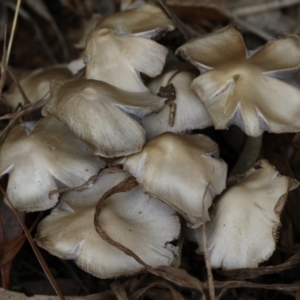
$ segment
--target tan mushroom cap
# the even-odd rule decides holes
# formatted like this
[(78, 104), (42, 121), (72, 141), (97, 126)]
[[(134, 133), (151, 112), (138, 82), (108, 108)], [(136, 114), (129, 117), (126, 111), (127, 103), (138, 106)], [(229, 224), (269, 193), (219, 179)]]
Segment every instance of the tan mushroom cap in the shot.
[[(66, 79), (71, 78), (72, 74), (70, 70), (66, 67), (62, 66), (57, 66), (53, 67), (48, 68), (35, 70), (18, 81), (28, 99), (30, 103), (34, 103), (41, 99), (49, 92), (50, 86), (51, 81), (55, 79)], [(24, 100), (19, 88), (16, 84), (13, 84), (7, 92), (3, 93), (3, 97), (8, 106), (14, 111), (19, 104), (24, 105)]]
[(280, 79), (288, 78), (294, 74), (300, 65), (300, 38), (295, 35), (283, 35), (269, 42), (263, 47), (251, 53), (247, 51), (240, 33), (233, 26), (229, 26), (220, 31), (202, 38), (189, 41), (178, 49), (177, 53), (198, 67), (203, 73), (193, 81), (192, 88), (198, 95), (204, 103), (216, 129), (224, 129), (233, 124), (238, 126), (251, 136), (259, 136), (264, 131), (279, 133), (284, 132), (295, 132), (300, 130), (300, 90)]
[(148, 91), (140, 76), (140, 72), (152, 77), (159, 75), (163, 69), (168, 51), (165, 47), (151, 40), (144, 38), (127, 35), (128, 36), (119, 36), (109, 29), (99, 29), (92, 32), (88, 37), (83, 59), (87, 62), (86, 73), (86, 78), (103, 81), (127, 91), (134, 92), (143, 92)]
[(112, 29), (119, 34), (130, 34), (146, 38), (157, 39), (159, 38), (167, 32), (175, 29), (175, 26), (171, 19), (166, 16), (162, 9), (155, 5), (148, 4), (139, 7), (135, 9), (125, 11), (121, 11), (108, 16), (99, 21), (96, 27), (96, 30), (107, 28)]
[(100, 168), (104, 167), (106, 164), (93, 154), (89, 147), (74, 135), (65, 125), (53, 118), (45, 118), (36, 123), (30, 122), (20, 124), (11, 130), (7, 136), (0, 150), (0, 176), (9, 172), (9, 180), (7, 190), (8, 197), (16, 209), (23, 211), (36, 211), (45, 210), (53, 207), (58, 202), (58, 195), (56, 194), (49, 197), (48, 193), (52, 190), (57, 189), (57, 180), (67, 186), (76, 186), (82, 184), (93, 175), (97, 174)]
[(207, 137), (203, 135), (178, 135), (169, 132), (162, 134), (148, 142), (140, 153), (133, 154), (118, 161), (123, 164), (123, 169), (134, 175), (145, 193), (166, 203), (172, 207), (182, 215), (188, 223), (188, 226), (195, 228), (201, 225), (204, 221), (209, 220), (208, 208), (210, 207), (214, 196), (221, 193), (224, 189), (226, 180), (227, 166), (225, 162), (218, 158), (218, 149), (217, 144)]
[[(275, 249), (278, 232), (280, 225), (280, 215), (286, 201), (288, 192), (300, 185), (295, 180), (285, 176), (281, 176), (272, 165), (265, 160), (261, 160), (251, 169), (246, 173), (244, 177), (220, 196), (216, 203), (216, 212), (211, 221), (206, 223), (206, 228), (207, 244), (210, 256), (210, 260), (212, 267), (217, 268), (229, 269), (255, 267), (260, 263), (266, 260), (271, 256)], [(199, 246), (199, 251), (203, 250), (202, 227), (194, 230), (194, 234)]]
[[(133, 259), (105, 241), (98, 235), (94, 227), (94, 217), (96, 205), (103, 194), (99, 193), (98, 197), (91, 197), (86, 205), (84, 196), (81, 205), (76, 201), (76, 206), (62, 202), (52, 211), (51, 215), (45, 218), (39, 225), (36, 239), (39, 246), (62, 259), (72, 259), (79, 267), (97, 277), (104, 278), (118, 277), (137, 273), (143, 270), (143, 266), (139, 264)], [(179, 219), (174, 210), (165, 204), (144, 194), (138, 186), (128, 192), (115, 194), (107, 199), (100, 215), (100, 225), (112, 239), (130, 249), (149, 265), (156, 267), (163, 265), (171, 266), (179, 249), (170, 243), (179, 237), (180, 225)], [(109, 174), (107, 180), (102, 181), (103, 177), (91, 188), (105, 191), (106, 185), (111, 180), (120, 182), (130, 175), (124, 172), (116, 174)]]
[(88, 144), (93, 150), (95, 154), (107, 157), (121, 156), (131, 154), (140, 151), (145, 142), (145, 132), (142, 126), (127, 114), (128, 113), (136, 116), (140, 118), (151, 112), (161, 109), (164, 103), (164, 99), (153, 95), (148, 92), (142, 93), (132, 93), (121, 90), (104, 82), (93, 80), (80, 79), (68, 81), (54, 82), (51, 89), (51, 98), (43, 108), (42, 112), (45, 116), (50, 115), (54, 116), (69, 127), (77, 136)]
[(152, 80), (148, 85), (150, 91), (155, 94), (159, 93), (160, 87), (164, 87), (170, 84), (174, 84), (176, 95), (176, 99), (170, 102), (176, 104), (176, 109), (174, 121), (174, 124), (170, 124), (170, 116), (171, 112), (170, 103), (166, 104), (160, 112), (151, 114), (147, 116), (142, 120), (142, 124), (146, 131), (147, 139), (150, 139), (164, 132), (169, 132), (180, 133), (189, 130), (206, 128), (212, 125), (212, 122), (204, 105), (195, 92), (190, 87), (191, 83), (195, 77), (191, 72), (176, 69), (167, 72)]

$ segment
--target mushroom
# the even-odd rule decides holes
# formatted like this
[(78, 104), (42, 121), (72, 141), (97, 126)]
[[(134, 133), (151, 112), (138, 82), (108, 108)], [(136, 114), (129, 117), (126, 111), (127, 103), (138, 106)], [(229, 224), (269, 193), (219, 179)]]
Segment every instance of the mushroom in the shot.
[[(207, 222), (205, 231), (210, 259), (212, 267), (227, 269), (257, 267), (258, 264), (268, 259), (274, 252), (280, 226), (280, 216), (286, 201), (288, 192), (296, 188), (300, 184), (295, 180), (279, 174), (274, 167), (265, 160), (261, 160), (243, 176), (237, 180), (236, 184), (231, 187), (222, 194), (217, 200), (215, 204), (215, 214), (210, 222)], [(203, 227), (193, 230), (194, 238), (197, 242), (199, 246), (198, 253), (203, 251)]]
[(133, 93), (122, 90), (100, 81), (83, 79), (54, 82), (51, 89), (51, 98), (43, 108), (42, 112), (45, 116), (50, 115), (54, 116), (69, 127), (78, 137), (84, 141), (91, 147), (95, 154), (107, 157), (112, 157), (132, 154), (141, 150), (145, 142), (145, 132), (142, 126), (127, 114), (134, 115), (139, 118), (149, 113), (161, 109), (164, 103), (163, 99), (153, 95), (148, 92), (142, 93)]
[(7, 136), (0, 149), (0, 176), (7, 173), (9, 174), (9, 179), (7, 189), (8, 196), (15, 208), (21, 211), (36, 211), (45, 210), (53, 207), (58, 202), (58, 195), (47, 196), (50, 190), (57, 189), (60, 183), (69, 186), (76, 186), (82, 184), (104, 167), (105, 163), (95, 156), (87, 145), (80, 140), (65, 126), (54, 118), (44, 118), (37, 122), (30, 122), (22, 123), (11, 130)]
[[(150, 91), (155, 94), (159, 94), (162, 90), (166, 90), (167, 97), (168, 93), (167, 89), (173, 84), (175, 94), (173, 99), (169, 99), (164, 107), (160, 112), (151, 114), (147, 116), (142, 120), (142, 124), (146, 131), (147, 139), (150, 139), (164, 132), (171, 132), (178, 133), (196, 129), (201, 129), (212, 125), (212, 122), (208, 114), (204, 105), (195, 92), (191, 90), (190, 85), (195, 76), (190, 72), (178, 69), (177, 69), (166, 72), (153, 80), (147, 85)], [(174, 108), (174, 115), (172, 115), (172, 108)]]
[(188, 223), (189, 227), (196, 228), (209, 219), (208, 209), (211, 205), (213, 197), (223, 191), (225, 186), (227, 167), (226, 163), (219, 158), (217, 144), (207, 137), (201, 134), (193, 135), (178, 135), (168, 132), (162, 134), (151, 140), (146, 144), (141, 152), (125, 157), (116, 162), (123, 164), (124, 170), (129, 172), (134, 175), (140, 184), (143, 191), (150, 196), (158, 199), (168, 204), (183, 216)]
[(230, 125), (234, 124), (238, 126), (249, 136), (259, 136), (266, 130), (274, 133), (291, 132), (296, 132), (300, 130), (300, 94), (299, 89), (281, 80), (293, 75), (300, 67), (300, 37), (290, 34), (282, 35), (268, 42), (265, 46), (253, 51), (247, 51), (241, 35), (235, 27), (229, 26), (217, 32), (188, 42), (179, 48), (176, 53), (192, 63), (202, 71), (201, 75), (194, 79), (191, 87), (198, 95), (205, 105), (216, 129), (225, 129)]
[[(143, 271), (144, 267), (127, 255), (101, 238), (96, 231), (94, 225), (94, 217), (96, 205), (102, 196), (112, 186), (111, 181), (117, 183), (128, 177), (128, 173), (123, 172), (112, 174), (107, 174), (96, 181), (90, 189), (72, 192), (71, 196), (67, 193), (63, 195), (58, 206), (39, 224), (36, 237), (37, 244), (59, 258), (64, 259), (72, 259), (79, 267), (97, 277), (104, 278), (118, 277), (137, 273)], [(171, 243), (179, 237), (180, 225), (179, 219), (174, 210), (165, 204), (144, 194), (138, 186), (128, 192), (115, 194), (107, 199), (99, 217), (100, 225), (112, 239), (130, 249), (149, 265), (156, 267), (163, 265), (172, 265), (179, 249)], [(73, 196), (78, 199), (72, 201)]]
[(108, 16), (99, 21), (96, 26), (96, 30), (107, 28), (114, 30), (118, 35), (130, 34), (136, 36), (145, 38), (149, 38), (157, 40), (167, 32), (175, 30), (175, 25), (157, 5), (146, 4), (135, 9), (123, 11), (118, 12)]
[(122, 89), (132, 92), (144, 92), (148, 91), (141, 78), (139, 73), (143, 73), (151, 77), (155, 77), (161, 73), (164, 66), (168, 50), (163, 46), (151, 40), (144, 38), (127, 35), (119, 36), (111, 30), (105, 28), (103, 29), (95, 29), (88, 37), (84, 54), (84, 60), (87, 64), (86, 69), (86, 78), (103, 81)]
[[(62, 66), (57, 66), (44, 69), (38, 69), (30, 73), (18, 81), (28, 99), (30, 103), (34, 103), (43, 98), (49, 91), (50, 86), (50, 82), (54, 79), (66, 79), (71, 78), (72, 74), (70, 70), (66, 67)], [(3, 97), (6, 103), (11, 109), (13, 111), (20, 105), (24, 106), (24, 100), (19, 88), (16, 84), (12, 84), (7, 92), (3, 93)]]

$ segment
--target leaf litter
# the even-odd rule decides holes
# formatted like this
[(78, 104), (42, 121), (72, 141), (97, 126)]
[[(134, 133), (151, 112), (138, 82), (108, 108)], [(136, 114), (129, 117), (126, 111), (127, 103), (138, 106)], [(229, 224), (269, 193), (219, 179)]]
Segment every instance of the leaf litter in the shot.
[[(183, 255), (183, 260), (188, 267), (187, 269), (169, 267), (153, 268), (145, 263), (134, 253), (111, 239), (98, 224), (97, 219), (106, 198), (113, 194), (130, 190), (137, 184), (134, 178), (129, 178), (112, 189), (100, 199), (95, 214), (95, 227), (102, 238), (136, 260), (145, 267), (148, 272), (154, 276), (151, 280), (147, 277), (137, 283), (130, 289), (129, 283), (132, 279), (116, 281), (107, 281), (106, 290), (94, 295), (81, 297), (80, 299), (148, 299), (154, 295), (150, 293), (151, 289), (159, 300), (166, 296), (166, 290), (169, 298), (178, 300), (187, 299), (197, 299), (195, 295), (201, 299), (214, 299), (211, 292), (212, 287), (216, 292), (215, 299), (219, 299), (226, 295), (226, 299), (230, 299), (230, 290), (236, 290), (235, 294), (240, 295), (239, 289), (245, 288), (252, 289), (271, 290), (275, 296), (277, 291), (288, 300), (296, 296), (296, 291), (300, 289), (300, 285), (297, 281), (297, 276), (293, 276), (293, 272), (299, 271), (300, 259), (299, 241), (300, 235), (300, 221), (299, 210), (293, 209), (293, 205), (297, 205), (299, 201), (295, 196), (290, 197), (285, 212), (292, 225), (292, 244), (289, 248), (277, 248), (277, 261), (274, 257), (264, 266), (226, 271), (212, 270), (213, 277), (201, 274), (205, 269), (203, 261), (198, 259), (192, 264), (189, 258)], [(258, 9), (263, 10), (275, 9), (291, 18), (296, 18), (293, 14), (291, 5), (299, 7), (299, 1), (280, 1), (275, 8), (270, 1), (260, 0), (258, 4), (241, 7), (238, 1), (231, 0), (228, 7), (221, 1), (214, 1), (215, 8), (206, 1), (200, 1), (203, 7), (212, 10), (216, 9), (228, 17), (228, 8), (234, 16), (235, 11), (238, 12), (235, 22), (253, 35), (248, 38), (257, 44), (257, 36), (265, 38), (268, 34), (262, 29), (250, 26), (249, 21), (242, 19), (243, 15), (247, 15), (247, 9), (252, 10)], [(287, 146), (278, 146), (278, 138), (273, 135), (266, 134), (261, 155), (269, 159), (281, 173), (286, 174), (279, 169), (282, 168), (288, 171), (290, 176), (300, 179), (297, 172), (293, 173), (287, 153)], [(3, 139), (8, 131), (23, 117), (42, 107), (48, 99), (44, 98), (34, 104), (27, 104), (17, 112), (8, 112), (0, 116), (1, 128), (0, 136)], [(20, 250), (26, 239), (25, 235), (19, 235), (11, 240), (3, 242), (0, 246), (1, 266), (5, 265), (11, 261)], [(8, 72), (18, 86), (18, 81), (10, 67), (6, 65), (9, 56), (13, 60), (13, 52), (7, 56), (5, 43), (4, 42), (1, 67), (1, 79), (0, 83), (1, 91), (6, 88), (6, 77)], [(209, 28), (224, 25), (224, 19), (216, 20), (196, 20), (186, 15), (185, 20), (189, 21), (205, 32)], [(83, 188), (107, 172), (118, 172), (118, 169), (105, 169), (97, 175), (91, 178), (82, 186), (51, 191), (50, 195)], [(163, 6), (173, 17), (172, 6), (181, 6), (181, 2), (171, 1), (166, 1), (166, 4), (159, 1)], [(180, 21), (180, 27), (185, 36), (195, 35), (188, 24)], [(33, 230), (39, 218), (31, 223), (30, 229), (26, 231), (26, 236)], [(187, 1), (186, 5), (200, 12), (193, 1)], [(56, 297), (44, 296), (36, 296), (31, 299), (59, 299)], [(10, 293), (1, 289), (0, 294), (3, 300)], [(28, 299), (24, 295), (14, 294), (15, 299)], [(294, 152), (298, 153), (300, 149), (296, 141), (293, 148)], [(254, 299), (260, 299), (261, 292), (254, 292)], [(286, 270), (292, 270), (291, 276), (287, 276)], [(178, 19), (175, 15), (172, 20), (176, 23)], [(202, 271), (196, 271), (195, 266), (200, 267)], [(65, 298), (60, 291), (60, 299)], [(77, 299), (77, 297), (67, 297), (67, 299)], [(65, 56), (67, 49), (62, 49)], [(293, 193), (299, 194), (299, 189)], [(29, 234), (28, 238), (34, 243)], [(6, 193), (1, 186), (2, 193)], [(26, 225), (22, 221), (22, 228)], [(61, 39), (59, 43), (65, 43)], [(272, 264), (274, 260), (278, 264)], [(50, 22), (55, 22), (53, 18)], [(280, 143), (284, 143), (281, 138)], [(51, 281), (55, 282), (54, 277)]]

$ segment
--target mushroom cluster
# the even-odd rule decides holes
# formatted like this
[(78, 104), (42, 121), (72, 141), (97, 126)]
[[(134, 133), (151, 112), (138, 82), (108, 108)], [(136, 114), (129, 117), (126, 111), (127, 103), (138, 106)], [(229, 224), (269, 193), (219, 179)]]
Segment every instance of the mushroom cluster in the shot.
[[(72, 259), (82, 269), (100, 278), (108, 278), (134, 274), (145, 270), (142, 265), (100, 237), (95, 229), (94, 218), (96, 206), (101, 198), (131, 176), (135, 177), (137, 186), (128, 191), (116, 193), (106, 198), (100, 214), (95, 218), (111, 239), (129, 249), (150, 266), (179, 266), (180, 240), (185, 235), (199, 245), (198, 254), (204, 250), (203, 234), (207, 235), (207, 246), (213, 267), (226, 269), (252, 267), (269, 258), (275, 249), (280, 223), (280, 216), (289, 191), (299, 186), (296, 180), (281, 175), (265, 160), (261, 160), (246, 173), (235, 178), (235, 183), (226, 190), (227, 164), (220, 156), (217, 143), (205, 135), (193, 132), (213, 125), (217, 129), (225, 129), (234, 124), (239, 126), (247, 135), (256, 136), (267, 130), (278, 133), (300, 131), (300, 91), (293, 78), (300, 66), (300, 38), (293, 35), (285, 35), (271, 41), (258, 50), (248, 51), (238, 30), (231, 25), (216, 33), (189, 41), (178, 49), (176, 53), (200, 69), (191, 71), (187, 68), (164, 69), (167, 59), (168, 49), (156, 40), (175, 29), (175, 25), (158, 6), (148, 4), (133, 10), (116, 13), (100, 20), (86, 37), (83, 59), (86, 65), (84, 78), (72, 78), (67, 74), (51, 82), (49, 98), (42, 110), (43, 118), (35, 122), (21, 123), (9, 132), (0, 149), (0, 175), (9, 174), (7, 194), (14, 206), (21, 211), (38, 211), (56, 207), (38, 226), (36, 238), (38, 245), (62, 259)], [(60, 197), (50, 191), (65, 186), (74, 187), (82, 184), (98, 173), (98, 177), (82, 188), (62, 193)], [(11, 92), (6, 97), (13, 110), (19, 102), (23, 104), (21, 96)], [(282, 59), (280, 52), (283, 47), (288, 47), (290, 54)], [(108, 168), (106, 163), (124, 169)], [(37, 101), (27, 92), (31, 102)], [(38, 97), (44, 96), (44, 89)]]

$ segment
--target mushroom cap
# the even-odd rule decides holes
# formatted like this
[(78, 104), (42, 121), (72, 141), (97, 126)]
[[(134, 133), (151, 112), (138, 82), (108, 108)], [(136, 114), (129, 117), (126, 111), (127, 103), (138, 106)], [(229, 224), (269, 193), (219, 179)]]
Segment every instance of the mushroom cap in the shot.
[(270, 41), (263, 47), (251, 52), (246, 49), (241, 35), (234, 26), (228, 26), (220, 31), (201, 38), (190, 41), (179, 48), (176, 52), (196, 66), (204, 73), (194, 79), (191, 87), (204, 103), (216, 129), (224, 129), (233, 124), (238, 126), (249, 136), (259, 136), (264, 131), (279, 133), (284, 132), (295, 132), (300, 130), (300, 90), (281, 79), (292, 77), (300, 65), (300, 38), (295, 35), (282, 35)]
[(106, 28), (113, 29), (116, 33), (121, 34), (130, 34), (136, 36), (153, 39), (158, 39), (162, 36), (167, 32), (175, 29), (175, 25), (170, 18), (168, 18), (161, 8), (155, 5), (147, 4), (134, 9), (125, 11), (121, 11), (108, 16), (99, 21), (96, 26), (96, 30)]
[(127, 35), (123, 36), (119, 36), (109, 29), (100, 29), (92, 31), (88, 38), (84, 54), (84, 59), (87, 63), (86, 70), (86, 79), (94, 79), (106, 82), (127, 91), (136, 92), (143, 92), (148, 91), (140, 76), (140, 72), (152, 77), (159, 75), (163, 69), (168, 51), (165, 47), (151, 40), (144, 38)]
[[(290, 178), (279, 174), (274, 167), (265, 160), (261, 160), (251, 169), (246, 173), (244, 177), (222, 194), (217, 200), (215, 204), (216, 211), (214, 216), (211, 221), (206, 223), (207, 246), (209, 251), (211, 265), (215, 268), (220, 268), (227, 269), (257, 267), (258, 264), (266, 260), (271, 256), (275, 249), (278, 232), (280, 225), (280, 215), (286, 201), (288, 192), (298, 186), (296, 180)], [(199, 251), (203, 251), (203, 227), (195, 229), (193, 234), (199, 245)]]
[[(19, 83), (28, 99), (30, 103), (34, 103), (41, 99), (49, 92), (50, 86), (51, 81), (55, 79), (66, 79), (71, 78), (72, 74), (70, 70), (66, 67), (62, 66), (56, 66), (43, 69), (38, 69), (26, 75), (26, 76), (19, 80)], [(19, 88), (16, 84), (12, 84), (7, 92), (3, 93), (3, 97), (8, 106), (14, 111), (16, 107), (20, 104), (24, 105), (24, 100)]]
[(208, 208), (210, 207), (214, 196), (221, 193), (224, 189), (226, 180), (227, 166), (225, 162), (218, 158), (218, 145), (205, 135), (178, 135), (168, 132), (162, 134), (151, 140), (146, 144), (141, 152), (120, 159), (118, 162), (122, 164), (124, 169), (134, 175), (145, 193), (166, 203), (172, 207), (184, 217), (188, 223), (188, 226), (194, 228), (200, 226), (204, 221), (209, 220)]
[(65, 126), (54, 118), (44, 118), (36, 123), (32, 122), (23, 123), (17, 126), (10, 131), (0, 149), (0, 176), (9, 172), (9, 178), (7, 190), (8, 197), (16, 209), (23, 211), (36, 211), (45, 210), (53, 207), (58, 202), (58, 195), (47, 196), (50, 191), (58, 188), (57, 183), (60, 182), (67, 186), (76, 186), (82, 184), (106, 165), (106, 164), (93, 154), (89, 147), (79, 139)]
[(69, 127), (77, 136), (88, 144), (93, 150), (95, 154), (107, 157), (113, 157), (131, 154), (140, 151), (145, 141), (145, 132), (142, 126), (127, 114), (131, 114), (140, 118), (151, 112), (161, 109), (164, 103), (163, 99), (153, 95), (148, 92), (144, 93), (133, 93), (122, 90), (103, 82), (94, 80), (78, 79), (77, 80), (54, 82), (51, 88), (51, 98), (43, 108), (42, 112), (45, 116), (50, 115), (54, 116)]
[(188, 130), (199, 129), (211, 126), (212, 122), (204, 105), (195, 92), (190, 87), (191, 83), (195, 77), (193, 74), (187, 71), (183, 71), (176, 69), (167, 72), (152, 80), (148, 85), (150, 91), (155, 94), (159, 93), (160, 87), (164, 87), (170, 84), (174, 85), (176, 94), (176, 98), (173, 102), (176, 106), (176, 112), (173, 126), (169, 123), (170, 113), (170, 108), (167, 103), (160, 112), (151, 114), (147, 116), (142, 120), (142, 124), (146, 131), (147, 139), (150, 139), (164, 132), (169, 132), (180, 133)]
[[(94, 223), (94, 217), (96, 205), (103, 194), (100, 192), (99, 196), (90, 197), (86, 204), (86, 197), (82, 197), (81, 206), (76, 199), (73, 206), (68, 200), (68, 204), (62, 202), (39, 224), (36, 237), (38, 245), (62, 259), (73, 259), (79, 267), (97, 277), (104, 278), (118, 277), (137, 273), (143, 271), (143, 267), (132, 258), (102, 239), (95, 230)], [(163, 265), (171, 266), (179, 249), (170, 243), (179, 237), (180, 225), (179, 219), (174, 210), (165, 204), (144, 194), (138, 186), (128, 192), (115, 194), (107, 199), (100, 215), (100, 225), (105, 230), (109, 237), (136, 253), (141, 259), (151, 266), (156, 267)], [(115, 174), (109, 174), (97, 181), (91, 189), (106, 191), (110, 188), (105, 186), (112, 180), (116, 182), (123, 180), (130, 175), (124, 172)]]

